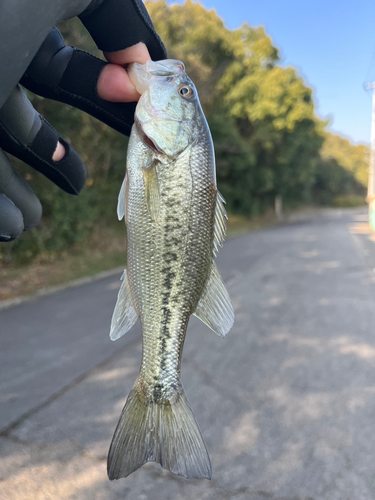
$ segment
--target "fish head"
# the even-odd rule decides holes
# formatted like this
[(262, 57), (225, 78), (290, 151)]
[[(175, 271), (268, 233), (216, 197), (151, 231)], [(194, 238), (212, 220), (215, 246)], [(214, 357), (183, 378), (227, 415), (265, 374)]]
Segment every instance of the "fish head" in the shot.
[(196, 88), (185, 72), (185, 68), (182, 62), (174, 60), (164, 60), (162, 61), (149, 61), (145, 64), (133, 63), (128, 67), (128, 74), (141, 96), (135, 112), (135, 123), (144, 142), (157, 153), (169, 157), (175, 157), (180, 154), (198, 138), (200, 128), (205, 119), (201, 109)]

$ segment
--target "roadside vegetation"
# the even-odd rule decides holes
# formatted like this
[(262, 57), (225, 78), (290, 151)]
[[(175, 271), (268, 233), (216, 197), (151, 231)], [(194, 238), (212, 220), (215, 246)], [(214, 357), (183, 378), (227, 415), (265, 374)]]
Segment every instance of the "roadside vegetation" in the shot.
[[(188, 73), (196, 84), (215, 142), (218, 185), (227, 202), (228, 211), (235, 216), (234, 221), (249, 219), (260, 220), (273, 209), (276, 200), (282, 200), (284, 208), (292, 208), (306, 204), (348, 206), (365, 203), (369, 151), (367, 145), (354, 145), (348, 140), (325, 130), (328, 124), (316, 116), (312, 90), (306, 84), (295, 68), (282, 66), (277, 48), (262, 27), (253, 27), (245, 24), (236, 30), (228, 30), (214, 11), (209, 11), (199, 4), (188, 1), (182, 5), (168, 5), (162, 0), (146, 4), (158, 32), (165, 43), (170, 57), (184, 61)], [(73, 197), (61, 191), (35, 171), (15, 161), (42, 201), (44, 212), (43, 221), (39, 226), (11, 244), (0, 244), (0, 271), (8, 275), (25, 265), (58, 262), (79, 254), (87, 261), (99, 252), (107, 256), (94, 266), (98, 271), (120, 263), (118, 241), (123, 241), (124, 226), (116, 218), (117, 195), (125, 172), (127, 139), (103, 124), (76, 109), (30, 95), (34, 105), (75, 147), (86, 164), (88, 175), (87, 186), (79, 197)], [(76, 45), (100, 56), (92, 41), (77, 19), (59, 25), (68, 45)]]

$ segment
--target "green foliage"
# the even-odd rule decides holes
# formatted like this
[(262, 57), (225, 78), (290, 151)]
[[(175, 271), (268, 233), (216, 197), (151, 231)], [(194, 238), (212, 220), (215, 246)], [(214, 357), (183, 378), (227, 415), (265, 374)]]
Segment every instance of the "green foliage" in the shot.
[(369, 157), (369, 148), (364, 145), (354, 145), (348, 140), (340, 136), (327, 132), (325, 138), (321, 151), (320, 157), (316, 164), (315, 176), (315, 180), (313, 188), (313, 198), (315, 202), (327, 205), (332, 204), (336, 206), (357, 206), (364, 203), (368, 179)]
[[(228, 211), (247, 216), (257, 216), (272, 207), (276, 196), (281, 195), (285, 204), (294, 204), (306, 201), (325, 204), (340, 203), (340, 196), (348, 200), (363, 196), (367, 180), (368, 148), (362, 145), (354, 146), (342, 137), (325, 132), (326, 123), (319, 120), (315, 114), (312, 91), (293, 68), (280, 66), (278, 51), (262, 27), (252, 27), (246, 24), (235, 30), (228, 30), (215, 12), (189, 0), (184, 4), (169, 5), (163, 0), (146, 3), (157, 30), (166, 45), (170, 57), (184, 61), (187, 72), (195, 83), (213, 135), (216, 154), (218, 186), (227, 201)], [(87, 245), (99, 227), (118, 225), (115, 214), (118, 191), (125, 171), (126, 138), (85, 114), (68, 106), (32, 96), (33, 104), (79, 152), (88, 169), (88, 184), (80, 197), (73, 197), (58, 189), (40, 175), (18, 163), (40, 198), (45, 209), (41, 225), (9, 246), (4, 246), (2, 258), (19, 262), (29, 261), (39, 255), (49, 256), (78, 245)], [(67, 43), (81, 47), (101, 57), (94, 44), (77, 19), (60, 25)]]
[(333, 206), (339, 208), (347, 208), (363, 206), (367, 203), (364, 196), (349, 194), (350, 195), (339, 196), (335, 197), (332, 202)]
[(364, 195), (365, 193), (364, 187), (358, 182), (351, 171), (345, 169), (339, 164), (335, 158), (322, 159), (322, 158), (316, 163), (315, 182), (313, 188), (313, 199), (318, 203), (326, 205), (332, 204), (333, 200), (339, 196), (350, 195)]
[(354, 145), (347, 139), (329, 132), (327, 131), (321, 153), (322, 159), (328, 159), (333, 158), (346, 170), (351, 172), (357, 181), (365, 187), (367, 188), (369, 172), (369, 162), (370, 152), (369, 147), (363, 144)]
[(188, 1), (183, 5), (168, 5), (162, 0), (146, 4), (156, 26), (166, 44), (170, 57), (185, 60), (188, 73), (192, 75), (195, 82), (211, 127), (215, 145), (219, 186), (228, 200), (229, 210), (248, 215), (257, 214), (272, 203), (275, 196), (281, 194), (287, 200), (303, 200), (308, 198), (314, 179), (314, 168), (324, 136), (323, 124), (315, 117), (311, 91), (293, 69), (278, 66), (278, 52), (262, 27), (254, 28), (246, 24), (234, 31), (228, 30), (213, 11), (208, 12), (201, 4)]

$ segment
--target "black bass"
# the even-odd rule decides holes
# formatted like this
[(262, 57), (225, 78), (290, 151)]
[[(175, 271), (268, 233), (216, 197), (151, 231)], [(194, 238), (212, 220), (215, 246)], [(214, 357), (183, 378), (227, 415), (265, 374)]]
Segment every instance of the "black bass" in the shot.
[(181, 356), (190, 315), (194, 314), (220, 336), (224, 337), (233, 325), (234, 313), (229, 297), (214, 261), (217, 251), (224, 241), (227, 217), (222, 196), (217, 190), (213, 144), (208, 126), (199, 102), (196, 88), (186, 74), (183, 63), (174, 60), (148, 61), (144, 66), (134, 62), (127, 70), (141, 97), (137, 106), (127, 154), (127, 172), (119, 196), (118, 213), (119, 219), (125, 218), (127, 229), (127, 264), (112, 320), (110, 336), (114, 341), (127, 332), (140, 317), (143, 342), (142, 361), (139, 375), (129, 395), (113, 437), (108, 457), (108, 475), (111, 480), (125, 477), (149, 461), (159, 462), (162, 467), (187, 478), (211, 478), (211, 463), (200, 431), (185, 394), (180, 377)]

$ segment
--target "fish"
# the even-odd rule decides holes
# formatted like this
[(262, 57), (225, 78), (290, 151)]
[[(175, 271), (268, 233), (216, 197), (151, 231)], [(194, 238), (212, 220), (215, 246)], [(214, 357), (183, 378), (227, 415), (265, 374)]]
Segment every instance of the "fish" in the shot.
[(194, 85), (187, 75), (183, 62), (169, 59), (161, 61), (149, 61), (145, 64), (133, 63), (127, 68), (130, 78), (141, 95), (136, 108), (134, 121), (128, 145), (126, 174), (120, 191), (117, 211), (119, 220), (125, 219), (127, 234), (127, 262), (111, 323), (110, 338), (116, 340), (126, 333), (140, 317), (142, 330), (142, 360), (139, 374), (127, 399), (112, 440), (108, 456), (107, 468), (109, 480), (126, 477), (149, 461), (158, 462), (163, 468), (186, 478), (212, 478), (211, 462), (201, 433), (185, 393), (181, 380), (181, 357), (189, 319), (192, 313), (222, 338), (228, 333), (234, 323), (234, 311), (229, 296), (214, 260), (225, 239), (227, 215), (224, 199), (217, 189), (213, 140)]

